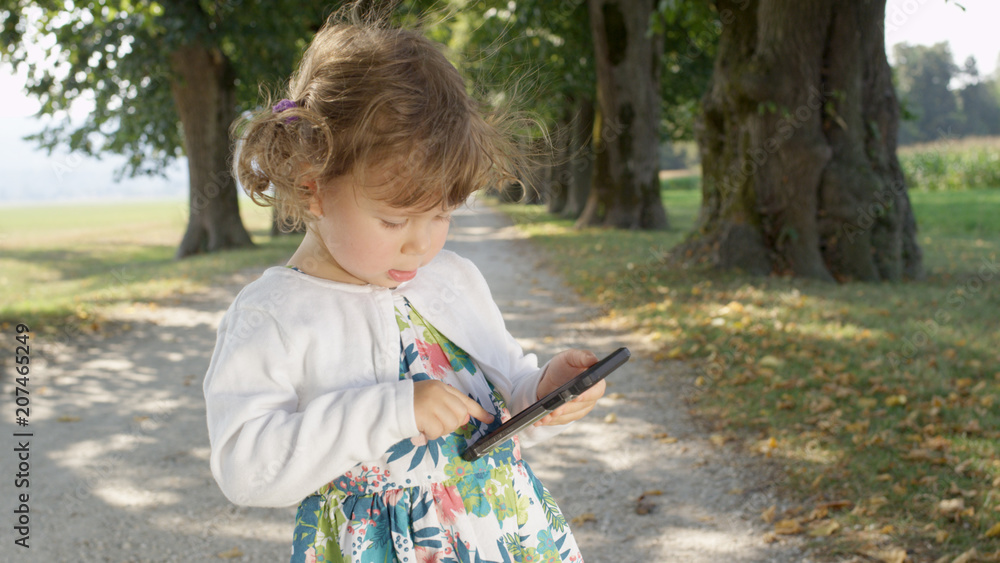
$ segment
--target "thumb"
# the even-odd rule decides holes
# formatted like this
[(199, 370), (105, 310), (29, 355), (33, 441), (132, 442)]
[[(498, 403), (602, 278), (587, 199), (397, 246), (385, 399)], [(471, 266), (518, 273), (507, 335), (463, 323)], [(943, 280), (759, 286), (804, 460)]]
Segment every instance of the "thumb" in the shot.
[(598, 360), (597, 356), (592, 351), (580, 349), (576, 349), (571, 351), (567, 358), (567, 363), (572, 366), (576, 367), (585, 368), (595, 364)]

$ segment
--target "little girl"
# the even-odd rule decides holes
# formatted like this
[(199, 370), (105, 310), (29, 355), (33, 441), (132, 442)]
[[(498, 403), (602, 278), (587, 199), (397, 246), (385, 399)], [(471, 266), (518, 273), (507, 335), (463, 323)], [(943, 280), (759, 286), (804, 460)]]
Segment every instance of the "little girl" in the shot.
[(317, 33), (290, 83), (288, 98), (252, 117), (237, 130), (240, 142), (235, 169), (242, 184), (256, 201), (274, 205), (287, 224), (308, 227), (303, 240), (286, 267), (272, 267), (239, 294), (219, 326), (216, 348), (204, 382), (213, 474), (227, 498), (239, 505), (280, 507), (298, 505), (291, 561), (503, 562), (582, 561), (574, 538), (554, 501), (521, 458), (520, 446), (550, 437), (591, 410), (604, 391), (603, 382), (483, 458), (469, 464), (459, 456), (466, 447), (597, 360), (589, 351), (571, 350), (558, 354), (543, 368), (512, 339), (480, 273), (472, 263), (444, 249), (451, 212), (476, 190), (514, 177), (512, 144), (499, 126), (482, 116), (459, 74), (433, 43), (416, 33), (374, 24), (329, 24)]

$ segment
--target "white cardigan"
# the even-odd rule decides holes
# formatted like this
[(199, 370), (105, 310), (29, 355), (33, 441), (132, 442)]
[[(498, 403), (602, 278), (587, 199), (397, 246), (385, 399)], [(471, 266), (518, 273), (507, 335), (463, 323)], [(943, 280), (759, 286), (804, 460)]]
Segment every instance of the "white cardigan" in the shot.
[[(220, 323), (215, 350), (204, 381), (212, 472), (226, 497), (238, 505), (283, 507), (294, 505), (359, 463), (377, 460), (396, 442), (419, 435), (414, 416), (412, 380), (399, 380), (400, 343), (393, 303), (393, 292), (405, 296), (427, 321), (471, 356), (492, 384), (502, 393), (512, 414), (534, 403), (542, 372), (533, 353), (526, 355), (507, 330), (483, 276), (471, 262), (449, 251), (443, 251), (412, 280), (393, 290), (371, 285), (352, 285), (309, 276), (283, 267), (270, 268), (240, 292)], [(532, 428), (520, 434), (523, 446), (557, 434), (565, 426)]]

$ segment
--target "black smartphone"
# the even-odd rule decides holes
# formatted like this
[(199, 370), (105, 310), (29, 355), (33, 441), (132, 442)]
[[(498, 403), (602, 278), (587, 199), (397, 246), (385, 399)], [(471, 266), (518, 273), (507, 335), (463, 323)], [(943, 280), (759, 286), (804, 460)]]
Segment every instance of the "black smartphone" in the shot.
[(520, 431), (536, 422), (559, 407), (571, 401), (628, 361), (630, 354), (628, 348), (622, 347), (591, 366), (574, 378), (535, 403), (514, 416), (495, 430), (481, 438), (462, 453), (462, 458), (467, 461), (474, 461), (486, 455), (490, 451)]

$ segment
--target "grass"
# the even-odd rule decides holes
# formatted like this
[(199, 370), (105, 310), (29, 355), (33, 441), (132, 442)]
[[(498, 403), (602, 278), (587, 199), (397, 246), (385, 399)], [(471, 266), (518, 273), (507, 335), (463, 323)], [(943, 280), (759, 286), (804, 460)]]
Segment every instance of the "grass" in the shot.
[(974, 547), (1000, 559), (1000, 292), (1000, 239), (1000, 223), (990, 217), (1000, 206), (1000, 190), (911, 193), (929, 277), (922, 283), (836, 285), (784, 278), (755, 278), (707, 270), (682, 270), (669, 267), (662, 255), (693, 227), (701, 195), (687, 185), (662, 192), (673, 226), (665, 234), (594, 229), (573, 230), (570, 221), (553, 218), (537, 207), (503, 207), (547, 252), (549, 258), (581, 294), (599, 303), (610, 316), (623, 317), (660, 344), (652, 361), (688, 360), (695, 368), (686, 388), (695, 412), (709, 425), (717, 443), (734, 442), (784, 463), (786, 480), (780, 484), (799, 504), (779, 514), (761, 507), (762, 517), (775, 524), (771, 538), (786, 533), (805, 534), (826, 554), (864, 553), (874, 560), (898, 561), (906, 549), (914, 561), (950, 560)]
[(916, 191), (959, 191), (971, 189), (1000, 188), (1000, 137), (990, 137), (951, 139), (903, 147), (897, 152), (909, 186)]
[(103, 314), (110, 308), (130, 303), (154, 301), (206, 287), (221, 276), (243, 268), (274, 263), (291, 254), (300, 237), (291, 236), (272, 239), (269, 235), (269, 212), (246, 202), (241, 202), (243, 219), (257, 246), (250, 249), (195, 257), (180, 261), (173, 258), (187, 221), (186, 202), (157, 202), (10, 207), (0, 209), (0, 327), (23, 322), (46, 333), (80, 325), (96, 328)]

